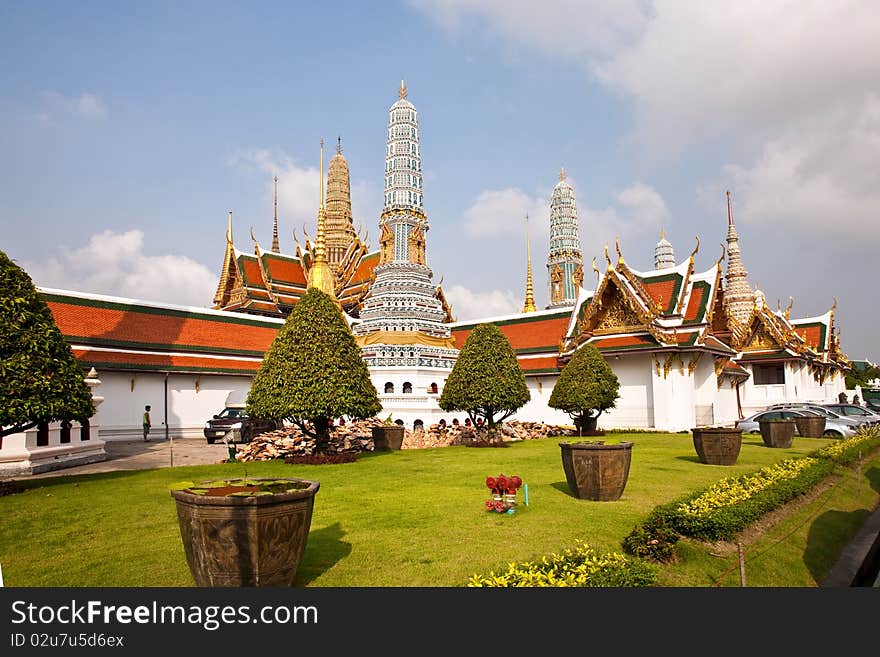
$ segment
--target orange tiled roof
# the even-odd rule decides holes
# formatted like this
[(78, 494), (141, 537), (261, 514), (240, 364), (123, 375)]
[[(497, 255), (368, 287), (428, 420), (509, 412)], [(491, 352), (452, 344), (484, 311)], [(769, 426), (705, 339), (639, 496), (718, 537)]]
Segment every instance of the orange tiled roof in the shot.
[(240, 314), (230, 317), (195, 311), (147, 306), (136, 302), (112, 301), (44, 293), (44, 297), (63, 335), (73, 343), (98, 344), (111, 347), (170, 348), (177, 350), (196, 350), (208, 353), (232, 353), (262, 356), (273, 340), (280, 325)]

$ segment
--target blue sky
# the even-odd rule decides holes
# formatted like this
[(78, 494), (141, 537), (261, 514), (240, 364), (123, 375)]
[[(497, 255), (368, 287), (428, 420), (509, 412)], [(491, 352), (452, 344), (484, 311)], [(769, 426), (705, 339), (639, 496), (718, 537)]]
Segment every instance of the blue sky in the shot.
[(264, 3), (222, 2), (0, 2), (0, 246), (44, 286), (209, 307), (223, 257), (226, 212), (233, 210), (236, 247), (251, 250), (250, 227), (265, 249), (272, 241), (272, 176), (278, 174), (282, 250), (293, 251), (292, 231), (306, 225), (313, 235), (318, 199), (318, 143), (341, 137), (352, 175), (354, 215), (374, 246), (382, 194), (386, 116), (403, 78), (420, 117), (426, 210), (429, 216), (428, 263), (447, 291), (459, 320), (519, 311), (525, 287), (525, 214), (529, 217), (537, 305), (547, 304), (546, 250), (549, 195), (564, 165), (577, 194), (587, 283), (593, 282), (590, 259), (604, 263), (604, 246), (619, 238), (626, 262), (636, 269), (652, 269), (653, 246), (664, 228), (680, 262), (701, 240), (697, 269), (713, 267), (726, 233), (726, 190), (731, 189), (746, 269), (773, 307), (794, 297), (793, 318), (823, 314), (837, 298), (843, 348), (853, 358), (879, 359), (876, 259), (880, 242), (880, 12), (872, 2), (596, 2), (589, 0), (415, 0), (411, 2)]

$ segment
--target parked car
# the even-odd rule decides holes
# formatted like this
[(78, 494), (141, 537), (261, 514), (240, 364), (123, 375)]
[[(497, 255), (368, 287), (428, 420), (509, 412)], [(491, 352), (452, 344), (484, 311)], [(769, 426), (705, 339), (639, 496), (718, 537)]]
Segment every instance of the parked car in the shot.
[(864, 423), (871, 425), (880, 424), (880, 414), (864, 407), (854, 404), (847, 404), (837, 403), (835, 404), (824, 404), (825, 407), (833, 411), (852, 418), (859, 419)]
[[(760, 432), (759, 420), (792, 419), (799, 417), (820, 415), (822, 414), (803, 408), (779, 408), (777, 409), (766, 409), (736, 423), (736, 428), (741, 430), (745, 433), (756, 433)], [(846, 438), (853, 436), (856, 432), (854, 425), (840, 422), (832, 418), (826, 417), (825, 437)]]
[(208, 444), (212, 444), (217, 440), (224, 440), (228, 432), (234, 432), (229, 435), (229, 440), (235, 442), (248, 442), (256, 435), (278, 429), (280, 424), (273, 420), (263, 420), (250, 417), (245, 412), (244, 406), (228, 406), (205, 423), (204, 434)]
[(801, 408), (806, 409), (823, 416), (826, 417), (826, 424), (829, 419), (833, 419), (837, 422), (851, 426), (855, 431), (865, 422), (859, 417), (852, 417), (846, 416), (818, 404), (802, 403), (781, 403), (769, 406), (768, 409), (778, 409), (782, 408), (791, 409), (797, 409)]

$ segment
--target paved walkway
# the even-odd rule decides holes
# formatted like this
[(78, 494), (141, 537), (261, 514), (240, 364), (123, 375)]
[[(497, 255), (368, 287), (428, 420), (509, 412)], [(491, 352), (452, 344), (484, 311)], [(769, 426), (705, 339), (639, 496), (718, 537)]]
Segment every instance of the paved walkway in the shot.
[(202, 438), (182, 438), (167, 441), (163, 439), (125, 441), (106, 441), (107, 460), (90, 464), (68, 467), (32, 475), (17, 476), (16, 479), (24, 480), (69, 475), (86, 474), (124, 470), (139, 470), (175, 466), (215, 464), (224, 461), (228, 458), (227, 448), (221, 443), (210, 445)]

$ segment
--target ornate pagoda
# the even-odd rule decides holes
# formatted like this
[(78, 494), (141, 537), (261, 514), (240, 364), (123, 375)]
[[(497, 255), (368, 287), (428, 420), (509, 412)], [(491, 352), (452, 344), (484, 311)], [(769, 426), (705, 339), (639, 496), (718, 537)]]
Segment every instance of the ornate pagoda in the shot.
[(547, 309), (571, 306), (576, 302), (579, 288), (583, 282), (583, 266), (579, 238), (577, 207), (574, 190), (567, 181), (565, 170), (561, 169), (558, 183), (552, 192), (550, 202), (550, 242), (547, 263), (550, 299)]

